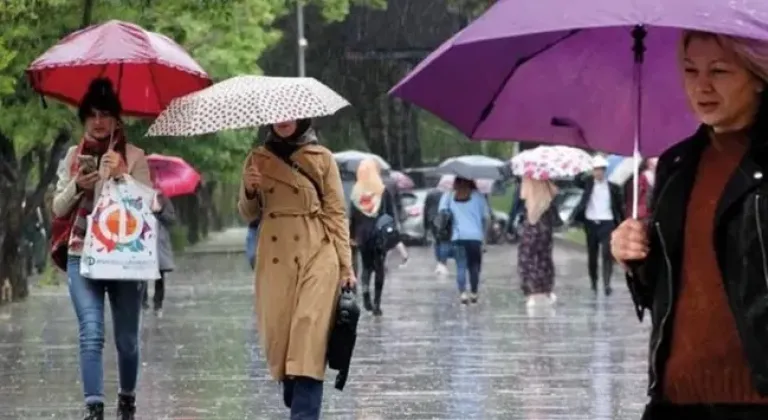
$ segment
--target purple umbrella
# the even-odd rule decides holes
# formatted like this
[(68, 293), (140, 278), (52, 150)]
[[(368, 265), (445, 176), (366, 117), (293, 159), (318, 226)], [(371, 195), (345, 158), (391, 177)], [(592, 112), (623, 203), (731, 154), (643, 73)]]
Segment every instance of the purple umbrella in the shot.
[[(768, 1), (762, 0), (676, 0), (593, 0), (578, 2), (567, 0), (500, 0), (483, 15), (436, 50), (392, 90), (393, 94), (429, 110), (474, 139), (530, 139), (590, 148), (610, 153), (655, 156), (693, 132), (696, 122), (686, 103), (677, 58), (682, 28), (768, 40)], [(636, 195), (633, 208), (638, 208)]]
[[(585, 147), (609, 153), (632, 155), (636, 148), (643, 156), (655, 156), (693, 132), (696, 122), (686, 102), (677, 57), (682, 28), (768, 40), (768, 0), (680, 0), (674, 1), (652, 0), (539, 0), (535, 1), (499, 0), (481, 17), (439, 47), (394, 88), (391, 93), (430, 111), (474, 139), (518, 140), (523, 139)], [(557, 121), (577, 121), (579, 129)]]

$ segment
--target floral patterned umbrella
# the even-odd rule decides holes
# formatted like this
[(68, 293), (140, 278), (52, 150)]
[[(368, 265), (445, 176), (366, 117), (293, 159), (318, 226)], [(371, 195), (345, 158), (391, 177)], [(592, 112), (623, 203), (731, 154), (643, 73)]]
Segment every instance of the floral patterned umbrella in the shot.
[(315, 79), (306, 77), (275, 77), (246, 75), (231, 78), (200, 91), (175, 99), (149, 129), (147, 136), (191, 136), (236, 129), (251, 128), (293, 120), (321, 117), (330, 115), (351, 104), (331, 89)]
[(530, 177), (537, 180), (545, 180), (571, 178), (592, 168), (592, 158), (586, 151), (566, 146), (539, 146), (539, 147), (521, 152), (510, 161), (514, 175)]

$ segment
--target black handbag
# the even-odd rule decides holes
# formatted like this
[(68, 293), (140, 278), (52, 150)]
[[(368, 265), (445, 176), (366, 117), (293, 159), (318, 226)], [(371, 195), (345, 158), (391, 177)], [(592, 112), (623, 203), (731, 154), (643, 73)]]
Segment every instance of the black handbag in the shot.
[(332, 328), (328, 343), (326, 356), (329, 368), (339, 372), (335, 381), (335, 388), (342, 391), (348, 378), (349, 369), (356, 341), (356, 331), (360, 316), (360, 310), (354, 290), (350, 288), (344, 288), (339, 297), (337, 305), (334, 324)]

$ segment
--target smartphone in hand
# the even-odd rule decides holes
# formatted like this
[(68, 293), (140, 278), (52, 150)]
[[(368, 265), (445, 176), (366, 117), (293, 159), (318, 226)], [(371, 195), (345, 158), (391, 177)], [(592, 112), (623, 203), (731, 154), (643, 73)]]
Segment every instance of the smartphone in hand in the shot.
[(95, 156), (89, 155), (78, 155), (78, 161), (79, 167), (85, 174), (94, 173), (97, 169), (97, 160)]

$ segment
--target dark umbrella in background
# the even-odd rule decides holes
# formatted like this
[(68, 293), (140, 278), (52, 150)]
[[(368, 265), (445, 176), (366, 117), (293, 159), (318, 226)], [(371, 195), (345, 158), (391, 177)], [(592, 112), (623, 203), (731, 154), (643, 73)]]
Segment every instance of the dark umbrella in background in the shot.
[(26, 72), (29, 81), (35, 91), (74, 106), (78, 105), (93, 79), (101, 77), (110, 79), (115, 87), (125, 115), (141, 117), (153, 117), (158, 115), (173, 99), (205, 88), (213, 82), (198, 63), (178, 44), (166, 36), (146, 30), (132, 23), (113, 20), (102, 24), (94, 25), (68, 35), (31, 63)]
[(347, 172), (355, 174), (361, 161), (371, 158), (376, 160), (383, 172), (387, 172), (391, 169), (391, 165), (381, 157), (372, 153), (353, 150), (348, 150), (339, 152), (333, 154), (334, 158), (339, 166), (340, 170), (343, 172)]
[(504, 178), (504, 173), (507, 167), (506, 163), (498, 159), (488, 157), (479, 155), (466, 155), (447, 159), (436, 168), (435, 172), (444, 175), (454, 175), (463, 178), (474, 180), (478, 179), (495, 180), (500, 180)]

